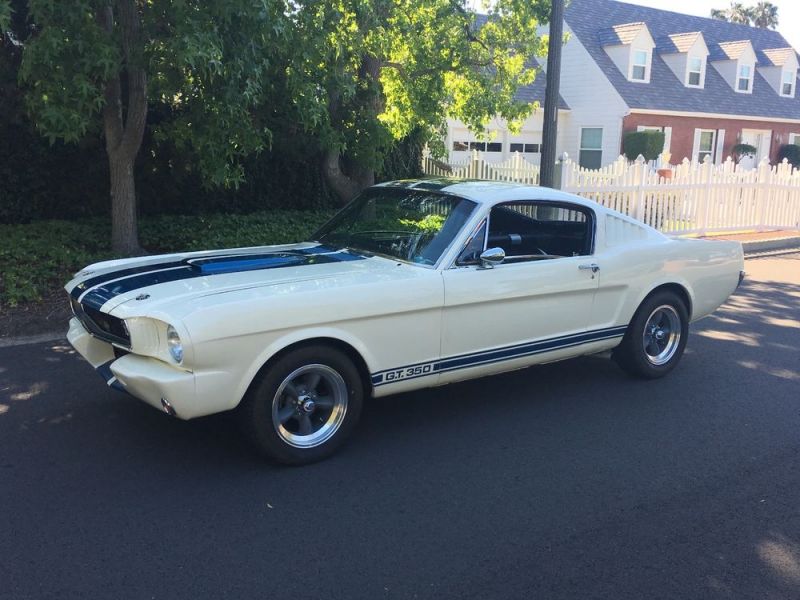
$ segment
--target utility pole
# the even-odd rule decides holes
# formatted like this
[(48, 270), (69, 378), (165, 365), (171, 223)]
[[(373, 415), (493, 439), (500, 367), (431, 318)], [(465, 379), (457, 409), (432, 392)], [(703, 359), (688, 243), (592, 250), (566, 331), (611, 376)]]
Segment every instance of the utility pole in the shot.
[(553, 187), (556, 157), (557, 123), (558, 115), (559, 89), (563, 32), (563, 22), (564, 0), (552, 0), (551, 15), (549, 26), (549, 41), (546, 78), (546, 89), (544, 107), (542, 149), (540, 167), (540, 185), (546, 187)]

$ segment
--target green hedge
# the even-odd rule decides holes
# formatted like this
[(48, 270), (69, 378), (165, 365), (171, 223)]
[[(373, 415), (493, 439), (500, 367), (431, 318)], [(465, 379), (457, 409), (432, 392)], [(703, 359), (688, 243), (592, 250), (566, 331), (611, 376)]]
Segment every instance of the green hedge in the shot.
[(633, 161), (641, 154), (647, 161), (656, 160), (663, 150), (665, 138), (665, 133), (658, 131), (644, 131), (640, 132), (631, 132), (624, 135), (623, 142), (624, 153), (627, 159)]
[(791, 144), (787, 144), (780, 147), (778, 154), (778, 160), (779, 162), (785, 159), (796, 168), (800, 168), (800, 145)]
[[(57, 293), (73, 274), (88, 264), (113, 257), (109, 249), (110, 225), (106, 219), (96, 218), (74, 221), (52, 220), (19, 225), (0, 225), (0, 305), (12, 306), (39, 301), (44, 297)], [(277, 210), (243, 215), (179, 216), (164, 216), (144, 218), (141, 223), (141, 242), (147, 250), (154, 253), (263, 245), (296, 242), (306, 238), (334, 213), (330, 210), (305, 211)]]

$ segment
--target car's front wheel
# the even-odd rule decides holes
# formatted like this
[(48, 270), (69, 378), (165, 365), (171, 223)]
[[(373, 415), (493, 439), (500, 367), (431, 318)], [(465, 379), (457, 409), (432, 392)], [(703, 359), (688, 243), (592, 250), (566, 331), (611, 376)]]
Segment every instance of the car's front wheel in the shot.
[(676, 366), (684, 351), (688, 336), (688, 311), (682, 300), (673, 292), (665, 290), (651, 295), (642, 303), (631, 321), (621, 344), (614, 352), (614, 357), (619, 365), (626, 371), (635, 376), (652, 379), (664, 376)]
[(345, 442), (357, 423), (363, 402), (363, 386), (358, 371), (348, 356), (335, 348), (324, 346), (305, 346), (289, 352), (267, 367), (250, 388), (240, 407), (240, 416), (244, 432), (258, 451), (276, 462), (296, 465), (314, 462), (329, 456)]

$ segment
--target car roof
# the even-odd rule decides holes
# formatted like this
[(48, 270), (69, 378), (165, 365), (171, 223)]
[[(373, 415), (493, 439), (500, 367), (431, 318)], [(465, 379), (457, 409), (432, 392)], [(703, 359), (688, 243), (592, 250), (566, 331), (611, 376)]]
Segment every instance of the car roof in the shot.
[(502, 201), (525, 200), (538, 200), (558, 202), (568, 202), (588, 207), (596, 211), (602, 210), (602, 206), (597, 203), (572, 194), (549, 188), (508, 182), (461, 179), (435, 178), (399, 180), (379, 184), (375, 187), (398, 187), (433, 191), (456, 195), (482, 204)]

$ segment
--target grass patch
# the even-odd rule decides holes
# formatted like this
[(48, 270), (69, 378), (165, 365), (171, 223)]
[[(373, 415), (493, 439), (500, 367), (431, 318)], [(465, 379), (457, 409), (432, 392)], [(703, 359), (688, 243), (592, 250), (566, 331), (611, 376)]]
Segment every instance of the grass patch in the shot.
[[(116, 257), (110, 250), (110, 223), (103, 218), (75, 221), (44, 221), (21, 225), (0, 225), (0, 305), (12, 307), (37, 302), (55, 293), (80, 269), (91, 263)], [(143, 246), (149, 253), (159, 253), (202, 250), (289, 243), (305, 240), (320, 225), (332, 215), (333, 211), (306, 211), (276, 210), (245, 215), (161, 216), (142, 219), (140, 223), (140, 238)]]

